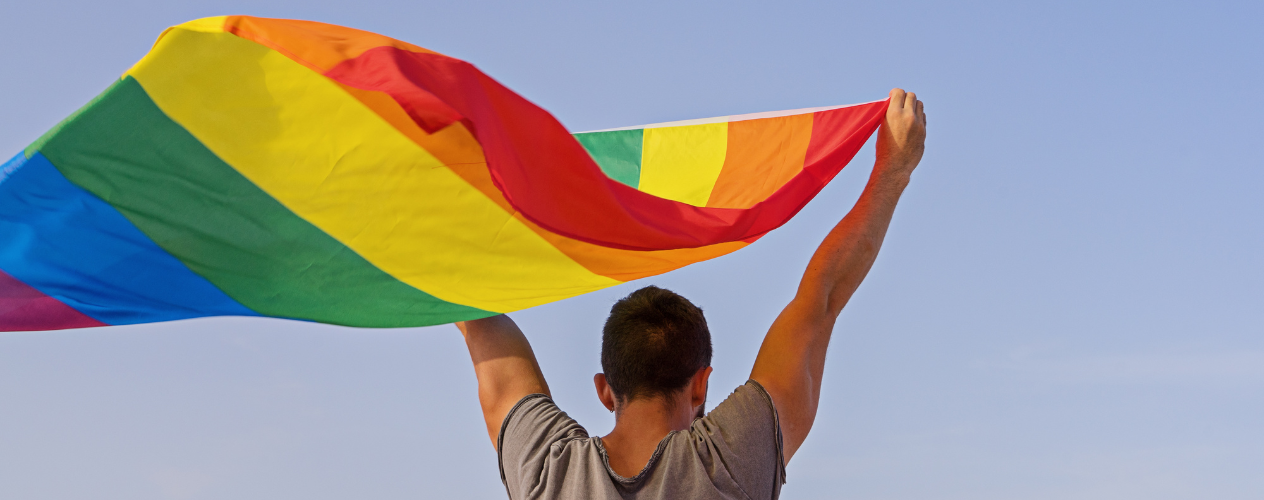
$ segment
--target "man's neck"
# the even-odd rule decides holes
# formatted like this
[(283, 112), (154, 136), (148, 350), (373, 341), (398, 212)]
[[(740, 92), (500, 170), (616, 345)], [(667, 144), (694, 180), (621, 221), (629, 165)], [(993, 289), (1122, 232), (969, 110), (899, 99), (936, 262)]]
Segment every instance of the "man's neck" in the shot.
[(617, 409), (615, 428), (602, 439), (611, 467), (618, 475), (625, 477), (634, 477), (642, 471), (651, 459), (661, 440), (671, 432), (688, 429), (692, 423), (694, 415), (692, 408), (667, 398), (657, 397), (636, 399), (619, 405)]

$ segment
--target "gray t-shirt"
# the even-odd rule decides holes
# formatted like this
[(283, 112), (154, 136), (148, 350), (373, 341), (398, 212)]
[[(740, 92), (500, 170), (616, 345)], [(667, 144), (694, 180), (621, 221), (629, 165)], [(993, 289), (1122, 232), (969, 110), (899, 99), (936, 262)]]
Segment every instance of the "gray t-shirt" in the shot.
[(687, 431), (673, 431), (661, 440), (656, 451), (643, 470), (633, 478), (621, 477), (609, 467), (606, 451), (600, 438), (589, 436), (586, 430), (541, 393), (524, 397), (505, 417), (498, 440), (501, 475), (511, 500), (544, 499), (584, 500), (651, 499), (732, 499), (753, 500), (776, 499), (785, 480), (780, 430), (772, 400), (762, 386), (752, 380), (741, 386), (706, 416), (695, 420)]

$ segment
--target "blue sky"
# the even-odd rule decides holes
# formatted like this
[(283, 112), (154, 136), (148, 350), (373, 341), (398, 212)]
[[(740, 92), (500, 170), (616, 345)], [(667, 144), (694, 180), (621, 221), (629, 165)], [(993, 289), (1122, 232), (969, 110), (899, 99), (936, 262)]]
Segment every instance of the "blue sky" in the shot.
[[(1264, 37), (1262, 4), (1222, 2), (869, 2), (523, 2), (129, 1), (6, 3), (0, 53), (0, 148), (13, 154), (96, 94), (141, 56), (164, 27), (194, 18), (232, 13), (317, 20), (375, 31), (471, 61), (579, 131), (673, 120), (878, 100), (894, 85), (914, 90), (926, 101), (930, 125), (926, 156), (901, 204), (879, 261), (837, 325), (816, 427), (789, 467), (784, 498), (909, 499), (1255, 499), (1264, 496), (1264, 288), (1264, 176), (1260, 154)], [(104, 329), (0, 335), (0, 499), (503, 498), (493, 450), (484, 435), (467, 354), (455, 328), (360, 330), (272, 320), (225, 318)], [(533, 343), (559, 404), (595, 433), (607, 433), (613, 421), (596, 400), (590, 376), (598, 370), (599, 328), (612, 301), (645, 283), (681, 291), (706, 310), (716, 341), (713, 403), (744, 380), (766, 327), (789, 298), (814, 246), (853, 203), (868, 173), (873, 151), (869, 147), (790, 224), (741, 252), (666, 275), (515, 314)]]

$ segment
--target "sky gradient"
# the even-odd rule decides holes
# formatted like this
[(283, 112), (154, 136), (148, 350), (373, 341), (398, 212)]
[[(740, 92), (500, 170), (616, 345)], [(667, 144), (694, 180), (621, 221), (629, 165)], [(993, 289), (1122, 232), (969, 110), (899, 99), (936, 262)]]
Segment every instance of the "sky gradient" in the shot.
[[(927, 104), (928, 150), (899, 208), (879, 260), (837, 324), (815, 429), (789, 466), (783, 498), (904, 499), (1258, 499), (1264, 492), (1264, 269), (1264, 175), (1260, 153), (1264, 35), (1260, 3), (1048, 2), (917, 3), (691, 2), (588, 3), (200, 1), (122, 2), (8, 2), (0, 62), (10, 71), (0, 82), (0, 148), (11, 156), (101, 91), (144, 54), (164, 27), (199, 17), (230, 14), (309, 19), (374, 31), (467, 60), (554, 114), (573, 131), (883, 99), (893, 85), (916, 91)], [(223, 318), (89, 330), (0, 334), (0, 499), (504, 498), (493, 450), (484, 433), (467, 353), (455, 327), (365, 330), (265, 319)], [(871, 145), (793, 221), (745, 250), (675, 272), (512, 315), (531, 339), (558, 404), (597, 435), (614, 423), (594, 395), (601, 325), (612, 301), (647, 283), (682, 292), (706, 311), (716, 343), (711, 405), (745, 380), (764, 331), (787, 302), (815, 245), (855, 202), (873, 160)]]

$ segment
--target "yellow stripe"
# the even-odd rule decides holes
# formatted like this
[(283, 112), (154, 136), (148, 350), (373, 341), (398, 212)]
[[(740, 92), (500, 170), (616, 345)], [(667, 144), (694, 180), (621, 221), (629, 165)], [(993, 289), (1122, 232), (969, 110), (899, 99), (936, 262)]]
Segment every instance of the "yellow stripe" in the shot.
[(169, 29), (179, 29), (198, 32), (213, 33), (219, 33), (224, 32), (224, 26), (228, 16), (213, 16), (189, 21), (175, 26)]
[(227, 33), (212, 34), (176, 29), (159, 42), (159, 47), (130, 71), (160, 108), (226, 162), (280, 202), (394, 277), (444, 300), (492, 311), (507, 312), (553, 301), (622, 283), (593, 273), (574, 262), (330, 80), (268, 48)]
[[(167, 35), (173, 31), (182, 30), (210, 33), (219, 33), (224, 32), (224, 25), (228, 16), (214, 16), (193, 20), (174, 26), (166, 28), (158, 37), (151, 48), (151, 53), (155, 50)], [(125, 76), (131, 73), (146, 59), (142, 57), (142, 60), (138, 62), (123, 75)]]
[(639, 189), (647, 193), (696, 206), (705, 206), (724, 164), (727, 145), (727, 122), (711, 124), (645, 129), (643, 137), (643, 150)]

